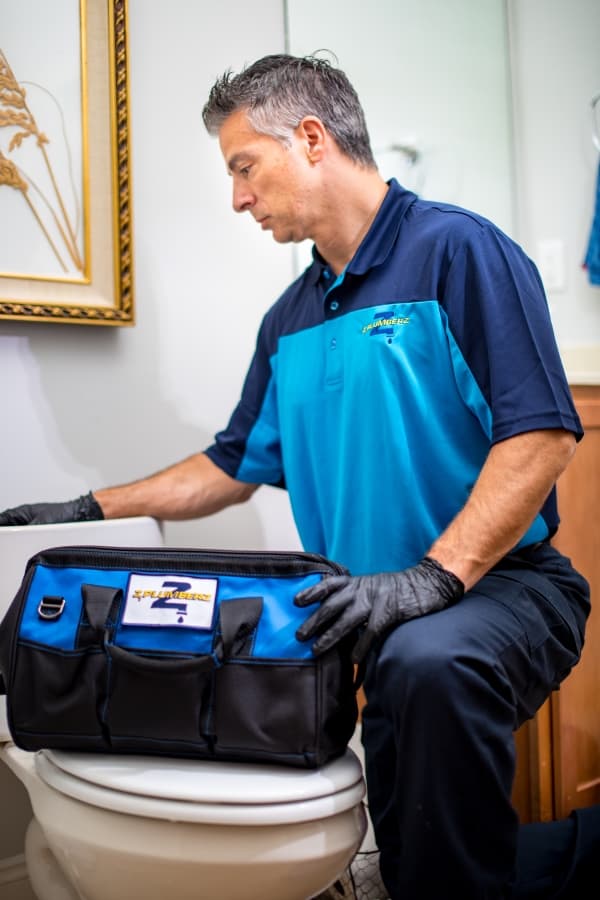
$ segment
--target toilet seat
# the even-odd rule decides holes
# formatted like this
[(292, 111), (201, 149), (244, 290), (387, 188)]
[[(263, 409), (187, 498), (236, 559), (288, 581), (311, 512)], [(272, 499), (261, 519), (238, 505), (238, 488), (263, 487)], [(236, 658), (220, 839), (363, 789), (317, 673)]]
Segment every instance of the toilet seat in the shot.
[(356, 806), (365, 794), (361, 764), (353, 752), (348, 748), (343, 755), (318, 769), (297, 769), (290, 767), (143, 756), (115, 756), (47, 750), (39, 751), (35, 757), (36, 772), (43, 781), (56, 790), (89, 805), (127, 814), (179, 821), (231, 825), (275, 825), (326, 818)]

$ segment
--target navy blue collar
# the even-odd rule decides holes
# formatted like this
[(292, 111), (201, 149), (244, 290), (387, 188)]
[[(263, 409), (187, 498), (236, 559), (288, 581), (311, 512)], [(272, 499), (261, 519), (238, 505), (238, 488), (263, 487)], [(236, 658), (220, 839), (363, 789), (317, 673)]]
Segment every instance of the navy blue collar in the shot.
[[(396, 240), (403, 219), (408, 209), (417, 199), (417, 195), (403, 188), (393, 177), (388, 183), (389, 188), (372, 224), (347, 268), (348, 273), (360, 275), (364, 274), (372, 268), (385, 262)], [(314, 261), (306, 275), (313, 285), (321, 278), (323, 271), (328, 265), (314, 245), (312, 251)]]

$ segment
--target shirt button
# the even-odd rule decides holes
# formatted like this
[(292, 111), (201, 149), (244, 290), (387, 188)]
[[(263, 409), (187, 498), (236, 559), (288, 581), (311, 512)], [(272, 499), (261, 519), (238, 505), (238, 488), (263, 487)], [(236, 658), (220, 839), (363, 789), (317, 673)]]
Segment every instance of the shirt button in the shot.
[(330, 344), (330, 346), (332, 350), (336, 348), (337, 344), (337, 340), (334, 338), (332, 338)]
[(333, 300), (330, 304), (330, 308), (332, 311), (336, 311), (339, 307), (339, 302), (335, 300)]
[(326, 267), (323, 271), (323, 274), (324, 278), (328, 279), (331, 277), (331, 273), (329, 269), (327, 268)]

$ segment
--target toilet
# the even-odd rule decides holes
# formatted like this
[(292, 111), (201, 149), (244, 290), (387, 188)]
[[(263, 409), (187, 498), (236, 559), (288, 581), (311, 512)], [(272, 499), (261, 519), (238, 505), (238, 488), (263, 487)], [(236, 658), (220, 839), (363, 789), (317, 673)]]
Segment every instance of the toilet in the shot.
[[(342, 756), (317, 769), (143, 756), (123, 756), (44, 750), (32, 754), (13, 745), (6, 722), (5, 698), (0, 696), (0, 760), (9, 767), (26, 788), (34, 812), (25, 840), (25, 857), (30, 883), (39, 900), (166, 900), (309, 900), (334, 882), (346, 868), (361, 845), (367, 829), (362, 765), (350, 747)], [(43, 548), (62, 545), (161, 546), (162, 533), (156, 520), (143, 518), (0, 529), (0, 620), (17, 590), (29, 557)]]

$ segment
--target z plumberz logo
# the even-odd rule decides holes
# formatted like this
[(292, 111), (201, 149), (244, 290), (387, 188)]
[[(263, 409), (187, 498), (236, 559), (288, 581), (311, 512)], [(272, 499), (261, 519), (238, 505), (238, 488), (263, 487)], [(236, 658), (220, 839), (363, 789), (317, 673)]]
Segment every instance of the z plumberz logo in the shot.
[(410, 321), (410, 317), (406, 316), (399, 316), (395, 315), (395, 307), (390, 309), (380, 310), (374, 312), (372, 321), (362, 327), (362, 333), (371, 336), (381, 335), (387, 338), (387, 342), (391, 343), (397, 335), (399, 328), (408, 325)]
[(217, 579), (209, 578), (200, 578), (184, 575), (146, 575), (132, 574), (128, 585), (122, 622), (131, 625), (188, 627), (194, 628), (211, 629), (217, 588)]

